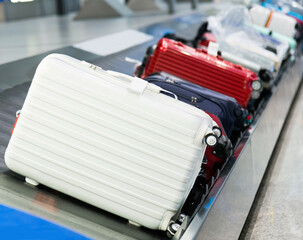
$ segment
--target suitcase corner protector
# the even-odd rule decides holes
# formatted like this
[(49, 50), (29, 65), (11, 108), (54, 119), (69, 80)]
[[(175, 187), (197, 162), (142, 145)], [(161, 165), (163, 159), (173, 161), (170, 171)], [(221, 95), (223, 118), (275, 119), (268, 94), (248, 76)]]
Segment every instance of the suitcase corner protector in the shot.
[(176, 213), (171, 211), (166, 211), (164, 214), (161, 222), (158, 229), (161, 230), (166, 231), (171, 221), (171, 220)]

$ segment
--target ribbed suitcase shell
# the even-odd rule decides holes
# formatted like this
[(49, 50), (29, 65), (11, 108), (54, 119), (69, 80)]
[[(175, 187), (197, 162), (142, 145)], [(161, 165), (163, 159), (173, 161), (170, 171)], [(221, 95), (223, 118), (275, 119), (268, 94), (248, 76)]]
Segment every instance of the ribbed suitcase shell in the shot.
[(202, 141), (206, 133), (212, 132), (212, 119), (201, 110), (158, 92), (160, 88), (141, 79), (102, 70), (96, 66), (62, 55), (54, 54), (45, 58), (38, 67), (17, 124), (5, 154), (5, 162), (10, 169), (31, 179), (149, 228), (165, 230), (171, 218), (181, 206), (189, 192), (199, 171), (206, 146)]
[(223, 60), (220, 56), (216, 57), (207, 54), (203, 50), (190, 47), (170, 39), (163, 38), (159, 41), (155, 50), (152, 56), (150, 56), (143, 74), (143, 79), (153, 73), (163, 71), (199, 85), (235, 98), (241, 106), (246, 107), (251, 95), (252, 89), (251, 85), (253, 80), (257, 80), (257, 75), (251, 71), (242, 67)]
[(289, 37), (294, 37), (294, 36), (296, 32), (296, 24), (297, 24), (296, 20), (291, 17), (278, 12), (273, 12), (271, 19), (267, 27), (266, 24), (270, 15), (271, 12), (272, 11), (264, 7), (258, 5), (254, 5), (250, 10), (250, 15), (253, 23), (254, 23), (261, 26), (265, 26), (272, 30)]
[[(235, 64), (239, 64), (246, 68), (247, 68), (256, 73), (258, 73), (262, 68), (268, 70), (272, 72), (274, 71), (275, 65), (273, 61), (260, 55), (258, 55), (252, 52), (247, 51), (243, 49), (232, 46), (224, 42), (223, 42), (219, 44), (219, 49), (221, 53), (222, 58), (226, 60)], [(206, 49), (207, 49), (209, 42), (216, 42), (214, 37), (212, 33), (206, 32), (206, 33), (202, 35), (202, 41), (198, 42), (197, 48)]]

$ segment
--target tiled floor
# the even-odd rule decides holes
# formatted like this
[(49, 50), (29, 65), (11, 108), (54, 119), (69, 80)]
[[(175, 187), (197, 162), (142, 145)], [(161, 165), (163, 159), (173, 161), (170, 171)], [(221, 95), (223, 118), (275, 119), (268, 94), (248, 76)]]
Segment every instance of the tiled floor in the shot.
[(302, 172), (303, 166), (303, 137), (303, 89), (302, 86), (290, 113), (279, 142), (273, 155), (263, 181), (261, 188), (250, 216), (240, 239), (250, 240), (251, 239), (285, 239), (298, 240), (303, 239), (303, 230), (302, 226), (303, 222), (303, 190), (302, 186), (303, 182), (303, 176)]
[[(303, 188), (301, 187), (303, 183), (303, 173), (302, 175), (303, 164), (302, 160), (303, 156), (303, 90), (301, 89), (294, 105), (277, 150), (272, 158), (271, 165), (253, 210), (252, 215), (243, 233), (241, 238), (246, 239), (303, 239), (303, 230), (302, 226), (303, 222)], [(162, 21), (172, 16), (164, 13), (159, 13), (126, 18), (119, 18), (73, 21), (74, 14), (62, 17), (54, 16), (36, 19), (32, 19), (8, 23), (0, 23), (0, 64), (23, 58), (54, 49), (59, 48), (104, 35), (120, 31), (129, 28), (138, 28), (155, 22)], [(182, 4), (178, 6), (177, 16), (191, 11), (189, 4)]]

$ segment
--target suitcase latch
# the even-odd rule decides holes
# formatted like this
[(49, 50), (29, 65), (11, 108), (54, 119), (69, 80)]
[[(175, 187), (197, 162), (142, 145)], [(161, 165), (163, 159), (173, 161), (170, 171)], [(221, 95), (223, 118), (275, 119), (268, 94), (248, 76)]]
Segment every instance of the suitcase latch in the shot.
[(103, 69), (95, 65), (82, 60), (81, 63), (83, 66), (90, 68), (94, 70), (99, 69)]

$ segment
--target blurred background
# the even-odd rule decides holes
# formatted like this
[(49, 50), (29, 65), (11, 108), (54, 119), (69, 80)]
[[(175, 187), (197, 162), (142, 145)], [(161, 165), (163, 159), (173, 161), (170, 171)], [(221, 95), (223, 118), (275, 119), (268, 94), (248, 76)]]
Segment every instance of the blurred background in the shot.
[(75, 44), (83, 41), (117, 32), (129, 28), (136, 29), (158, 22), (167, 20), (174, 16), (189, 14), (193, 11), (200, 11), (206, 8), (197, 3), (206, 1), (190, 0), (115, 0), (0, 0), (0, 64), (35, 55), (44, 52)]

